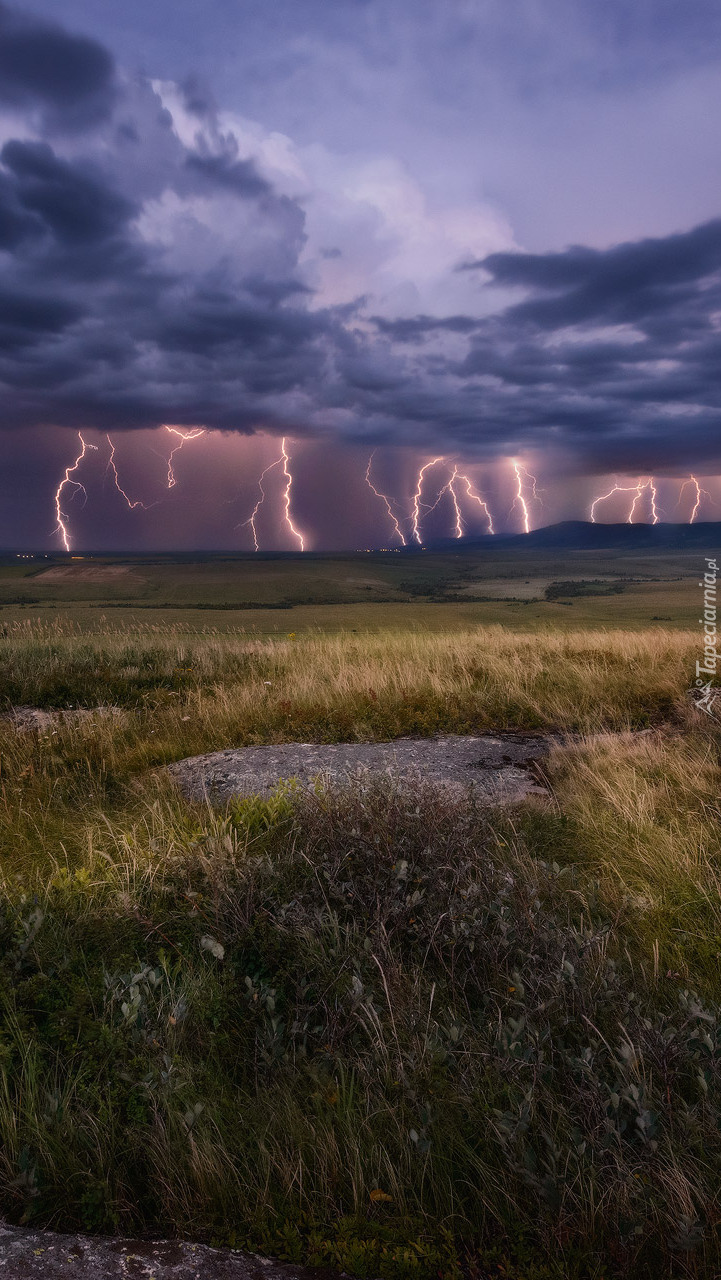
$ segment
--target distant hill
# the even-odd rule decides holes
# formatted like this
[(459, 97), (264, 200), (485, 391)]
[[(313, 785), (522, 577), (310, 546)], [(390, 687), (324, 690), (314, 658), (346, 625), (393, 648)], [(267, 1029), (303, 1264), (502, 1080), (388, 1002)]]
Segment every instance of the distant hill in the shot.
[(638, 523), (605, 524), (582, 521), (566, 521), (536, 529), (527, 534), (484, 536), (459, 540), (445, 539), (425, 544), (431, 550), (487, 547), (519, 549), (523, 547), (583, 550), (627, 549), (708, 550), (721, 552), (721, 522), (671, 523), (646, 524)]

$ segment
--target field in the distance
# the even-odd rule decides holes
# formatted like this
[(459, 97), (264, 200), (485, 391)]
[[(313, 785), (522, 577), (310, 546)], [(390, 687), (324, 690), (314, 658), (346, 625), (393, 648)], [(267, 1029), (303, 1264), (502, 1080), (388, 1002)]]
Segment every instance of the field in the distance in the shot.
[(316, 627), (326, 629), (422, 626), (435, 629), (495, 622), (521, 629), (660, 625), (686, 628), (698, 610), (698, 579), (702, 561), (699, 551), (566, 551), (490, 549), (410, 555), (376, 552), (313, 557), (177, 556), (0, 558), (0, 622), (34, 615), (46, 619), (57, 613), (93, 630), (98, 627), (98, 613), (111, 610), (119, 623), (167, 621), (190, 627), (209, 626), (223, 629), (244, 627), (264, 635)]
[[(571, 1280), (718, 1275), (721, 1265), (721, 729), (689, 696), (699, 649), (699, 555), (546, 553), (495, 554), (254, 559), (215, 557), (18, 561), (0, 566), (0, 712), (19, 705), (69, 711), (27, 731), (0, 717), (0, 1212), (15, 1221), (109, 1234), (183, 1234), (382, 1280)], [(386, 779), (358, 778), (351, 787), (308, 794), (285, 784), (274, 797), (211, 805), (183, 800), (162, 765), (202, 751), (284, 741), (369, 741), (506, 729), (567, 735), (545, 763), (547, 794), (495, 811), (420, 787), (410, 795)]]

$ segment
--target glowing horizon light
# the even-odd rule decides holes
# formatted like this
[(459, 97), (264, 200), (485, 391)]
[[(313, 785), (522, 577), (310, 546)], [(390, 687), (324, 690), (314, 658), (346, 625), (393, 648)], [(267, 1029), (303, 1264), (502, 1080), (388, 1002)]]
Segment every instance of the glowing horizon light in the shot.
[(70, 500), (81, 490), (87, 503), (87, 492), (84, 485), (80, 481), (71, 479), (72, 473), (76, 471), (89, 449), (97, 451), (97, 446), (86, 443), (80, 431), (77, 432), (81, 443), (81, 452), (73, 464), (66, 468), (64, 475), (55, 493), (55, 507), (57, 523), (54, 533), (60, 533), (63, 541), (64, 550), (69, 552), (71, 548), (69, 530), (65, 522), (68, 520), (68, 516), (63, 512), (60, 504), (62, 491), (67, 484), (73, 486), (73, 493)]
[(168, 457), (167, 488), (171, 489), (175, 486), (176, 482), (173, 465), (173, 457), (181, 450), (186, 442), (196, 439), (206, 434), (206, 429), (198, 427), (190, 429), (185, 433), (179, 428), (165, 424), (164, 428), (166, 431), (180, 438), (180, 443), (172, 449)]
[(371, 454), (368, 461), (365, 477), (366, 482), (374, 494), (385, 504), (388, 515), (394, 526), (394, 531), (404, 547), (407, 545), (406, 540), (401, 529), (399, 522), (392, 509), (389, 499), (385, 493), (378, 491), (370, 478), (371, 465), (376, 451), (374, 450)]

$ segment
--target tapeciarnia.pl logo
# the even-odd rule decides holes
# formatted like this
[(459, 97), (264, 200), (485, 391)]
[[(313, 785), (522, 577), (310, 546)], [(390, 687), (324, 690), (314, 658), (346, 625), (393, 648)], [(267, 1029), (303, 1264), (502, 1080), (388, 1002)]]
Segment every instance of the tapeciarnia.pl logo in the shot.
[(703, 629), (703, 661), (696, 661), (696, 677), (695, 684), (699, 694), (696, 700), (697, 706), (708, 714), (718, 718), (718, 712), (714, 710), (714, 705), (721, 695), (721, 689), (714, 684), (719, 658), (717, 647), (718, 638), (717, 629), (717, 583), (718, 567), (715, 559), (706, 558), (706, 570), (699, 584), (703, 589), (703, 616), (698, 620)]

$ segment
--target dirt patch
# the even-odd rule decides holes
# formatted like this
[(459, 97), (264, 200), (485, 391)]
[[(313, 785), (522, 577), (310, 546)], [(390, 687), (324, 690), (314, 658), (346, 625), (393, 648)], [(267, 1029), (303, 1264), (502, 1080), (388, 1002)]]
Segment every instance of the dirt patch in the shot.
[(19, 706), (4, 714), (0, 718), (8, 722), (19, 732), (45, 732), (56, 728), (60, 725), (82, 722), (97, 716), (103, 717), (122, 714), (120, 707), (102, 706), (91, 708), (70, 708), (62, 710), (40, 708), (29, 706)]
[(101, 1238), (22, 1229), (0, 1224), (0, 1277), (10, 1280), (124, 1280), (322, 1280), (330, 1273), (273, 1262), (253, 1255), (183, 1242)]
[(72, 563), (70, 564), (53, 566), (36, 575), (34, 581), (43, 583), (52, 582), (86, 585), (116, 583), (123, 585), (130, 583), (145, 583), (146, 579), (136, 570), (124, 565), (103, 565)]
[(422, 779), (446, 788), (473, 791), (476, 797), (489, 804), (511, 803), (544, 790), (537, 762), (548, 753), (555, 740), (549, 736), (504, 733), (480, 737), (458, 736), (430, 739), (399, 739), (388, 743), (306, 744), (297, 743), (226, 750), (190, 758), (167, 766), (183, 792), (192, 799), (206, 797), (220, 803), (234, 796), (267, 795), (283, 780), (295, 779), (302, 785), (311, 786), (317, 778), (333, 783), (350, 781), (359, 771), (388, 774), (404, 783)]

